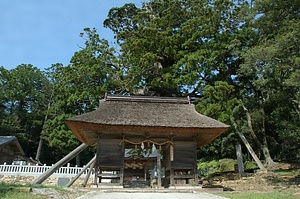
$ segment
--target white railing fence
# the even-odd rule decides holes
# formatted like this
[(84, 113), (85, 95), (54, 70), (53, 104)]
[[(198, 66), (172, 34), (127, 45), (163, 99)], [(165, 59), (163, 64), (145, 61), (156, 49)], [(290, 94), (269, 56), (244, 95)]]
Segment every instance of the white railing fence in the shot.
[[(44, 166), (36, 165), (29, 165), (31, 164), (25, 165), (20, 164), (16, 165), (17, 164), (8, 165), (5, 163), (1, 165), (0, 166), (0, 175), (13, 175), (32, 176), (38, 176), (40, 175), (46, 171), (51, 168), (51, 166), (43, 165)], [(68, 163), (66, 167), (62, 167), (52, 174), (51, 176), (56, 177), (74, 177), (83, 170), (84, 166), (83, 167), (79, 167), (76, 165), (75, 167), (71, 167), (69, 163)], [(84, 173), (79, 177), (84, 177), (88, 174), (89, 168), (84, 171)], [(90, 177), (93, 177), (93, 171)]]

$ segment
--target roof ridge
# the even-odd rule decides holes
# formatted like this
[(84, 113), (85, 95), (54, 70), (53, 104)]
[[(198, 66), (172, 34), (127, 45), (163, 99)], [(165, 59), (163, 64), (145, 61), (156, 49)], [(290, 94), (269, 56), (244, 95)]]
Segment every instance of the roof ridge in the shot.
[(167, 97), (149, 96), (127, 96), (109, 95), (111, 96), (106, 95), (104, 99), (106, 101), (123, 101), (138, 102), (157, 103), (167, 103), (186, 104), (190, 104), (190, 100), (189, 97)]

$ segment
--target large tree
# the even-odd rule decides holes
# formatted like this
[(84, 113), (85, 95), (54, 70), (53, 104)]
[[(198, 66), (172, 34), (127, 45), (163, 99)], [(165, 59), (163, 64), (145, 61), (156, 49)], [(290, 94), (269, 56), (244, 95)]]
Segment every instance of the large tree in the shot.
[[(243, 108), (247, 116), (247, 121), (250, 133), (263, 153), (267, 165), (272, 165), (273, 161), (268, 142), (272, 142), (273, 155), (277, 154), (273, 151), (280, 149), (284, 151), (288, 148), (293, 150), (292, 146), (299, 147), (299, 138), (300, 134), (299, 121), (299, 83), (296, 83), (295, 77), (299, 76), (299, 54), (300, 50), (299, 33), (300, 24), (299, 17), (299, 11), (300, 5), (299, 1), (273, 1), (263, 0), (256, 2), (254, 9), (257, 14), (252, 27), (256, 29), (259, 38), (255, 46), (249, 47), (243, 51), (242, 56), (245, 60), (240, 69), (238, 74), (241, 85)], [(293, 153), (294, 158), (300, 154)]]
[[(230, 124), (233, 118), (234, 110), (239, 104), (234, 86), (222, 81), (217, 81), (213, 85), (209, 85), (205, 86), (203, 93), (203, 97), (196, 100), (196, 110), (201, 113), (225, 123)], [(215, 140), (207, 145), (204, 146), (199, 149), (198, 154), (202, 158), (226, 158), (235, 158), (235, 145), (241, 142), (238, 136), (231, 128), (223, 134)]]
[(47, 105), (49, 82), (45, 75), (38, 68), (28, 64), (22, 64), (13, 69), (8, 70), (1, 68), (0, 82), (1, 88), (1, 99), (0, 103), (3, 111), (2, 110), (1, 131), (1, 135), (14, 135), (18, 137), (25, 151), (28, 156), (33, 156), (35, 153), (42, 127), (45, 112)]
[(208, 84), (212, 85), (216, 80), (221, 80), (233, 83), (235, 75), (240, 63), (240, 59), (235, 53), (236, 49), (241, 49), (247, 44), (247, 38), (251, 37), (251, 30), (243, 30), (244, 19), (242, 14), (247, 6), (246, 2), (240, 1), (221, 0), (214, 1), (186, 0), (182, 1), (172, 0), (165, 1), (154, 0), (143, 3), (142, 7), (138, 8), (133, 4), (126, 4), (122, 7), (118, 8), (112, 8), (109, 13), (107, 18), (104, 22), (105, 27), (110, 28), (114, 33), (117, 41), (120, 45), (124, 62), (126, 68), (127, 82), (127, 89), (134, 87), (145, 87), (150, 90), (153, 95), (181, 95), (186, 92), (192, 95), (200, 95), (204, 86)]
[[(299, 158), (299, 117), (300, 109), (299, 78), (300, 74), (299, 43), (299, 1), (262, 0), (250, 1), (230, 0), (149, 0), (139, 8), (130, 3), (118, 8), (111, 8), (103, 26), (110, 28), (115, 36), (117, 48), (112, 48), (105, 39), (102, 39), (95, 29), (86, 28), (80, 35), (85, 41), (84, 46), (74, 53), (69, 65), (55, 64), (47, 70), (46, 80), (34, 66), (22, 65), (11, 71), (0, 68), (0, 105), (1, 131), (13, 135), (39, 135), (42, 125), (46, 121), (42, 135), (49, 145), (45, 148), (50, 154), (45, 161), (49, 163), (53, 157), (58, 159), (78, 145), (78, 141), (63, 122), (65, 118), (97, 109), (99, 99), (107, 92), (114, 94), (129, 94), (127, 93), (167, 96), (178, 96), (187, 95), (199, 97), (195, 102), (198, 111), (229, 124), (234, 115), (238, 129), (245, 134), (252, 145), (257, 145), (256, 151), (262, 151), (267, 164), (272, 164), (274, 157), (278, 159)], [(202, 154), (214, 155), (220, 158), (234, 156), (234, 144), (237, 140), (235, 133), (229, 131), (216, 141), (202, 150)], [(40, 83), (39, 78), (51, 84), (51, 88), (44, 92), (45, 86)], [(32, 146), (36, 146), (39, 136), (37, 136)], [(288, 156), (286, 151), (290, 151)]]
[(119, 92), (120, 88), (119, 83), (122, 73), (115, 54), (115, 50), (109, 46), (108, 42), (97, 34), (95, 29), (86, 28), (80, 35), (85, 41), (85, 45), (79, 51), (74, 53), (69, 65), (65, 66), (59, 64), (55, 64), (51, 67), (47, 69), (47, 73), (52, 81), (53, 89), (52, 91), (53, 95), (49, 111), (49, 115), (45, 131), (43, 133), (43, 138), (48, 142), (49, 146), (54, 148), (58, 155), (56, 159), (60, 158), (78, 145), (78, 141), (72, 133), (67, 127), (64, 122), (66, 118), (94, 110), (98, 107), (100, 98), (103, 98), (106, 92), (113, 93)]

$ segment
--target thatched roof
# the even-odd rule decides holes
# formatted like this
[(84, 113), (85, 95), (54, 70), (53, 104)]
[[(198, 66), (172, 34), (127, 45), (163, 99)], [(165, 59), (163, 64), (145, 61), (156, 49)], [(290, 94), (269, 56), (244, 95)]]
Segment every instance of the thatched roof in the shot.
[(124, 130), (129, 131), (169, 133), (172, 132), (176, 133), (180, 132), (184, 133), (188, 132), (199, 133), (214, 133), (213, 139), (226, 130), (228, 126), (218, 121), (198, 113), (187, 98), (172, 98), (150, 97), (125, 97), (107, 96), (105, 99), (100, 101), (100, 105), (97, 110), (70, 118), (66, 120), (66, 123), (79, 140), (86, 143), (92, 144), (87, 136), (83, 135), (85, 130), (101, 132), (102, 130), (109, 131), (119, 131), (124, 133)]

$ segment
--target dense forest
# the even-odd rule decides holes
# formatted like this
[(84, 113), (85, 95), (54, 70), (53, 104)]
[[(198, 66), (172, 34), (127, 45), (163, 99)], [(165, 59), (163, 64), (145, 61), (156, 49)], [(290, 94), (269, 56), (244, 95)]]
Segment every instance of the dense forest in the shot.
[[(300, 27), (300, 0), (246, 0), (150, 0), (137, 7), (133, 4), (129, 3), (121, 7), (111, 8), (103, 25), (113, 32), (115, 40), (113, 46), (93, 28), (85, 28), (79, 35), (86, 43), (70, 59), (70, 64), (64, 66), (58, 62), (43, 71), (30, 64), (21, 64), (10, 70), (0, 67), (0, 135), (12, 135), (17, 136), (27, 156), (47, 164), (54, 163), (80, 144), (73, 135), (64, 123), (65, 118), (95, 110), (105, 93), (123, 95), (188, 96), (192, 98), (198, 112), (216, 119), (232, 126), (229, 130), (210, 144), (199, 149), (199, 158), (235, 158), (235, 144), (242, 143), (236, 131), (242, 131), (260, 158), (269, 166), (278, 161), (296, 161), (300, 159)], [(92, 155), (94, 149), (91, 148), (76, 161), (84, 164)]]

